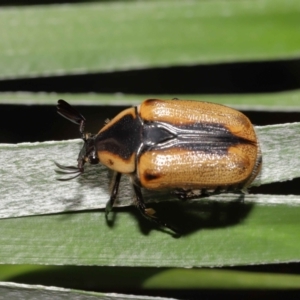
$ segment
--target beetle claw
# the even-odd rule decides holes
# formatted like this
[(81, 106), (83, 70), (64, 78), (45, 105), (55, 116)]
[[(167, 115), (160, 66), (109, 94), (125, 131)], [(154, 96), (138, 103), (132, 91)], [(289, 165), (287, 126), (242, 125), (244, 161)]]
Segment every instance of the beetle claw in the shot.
[(112, 205), (111, 207), (110, 202), (108, 202), (105, 209), (105, 214), (106, 218), (107, 218), (109, 214), (112, 210)]
[(144, 210), (146, 215), (152, 218), (156, 218), (156, 216), (154, 216), (156, 212), (154, 209), (150, 208), (145, 208)]

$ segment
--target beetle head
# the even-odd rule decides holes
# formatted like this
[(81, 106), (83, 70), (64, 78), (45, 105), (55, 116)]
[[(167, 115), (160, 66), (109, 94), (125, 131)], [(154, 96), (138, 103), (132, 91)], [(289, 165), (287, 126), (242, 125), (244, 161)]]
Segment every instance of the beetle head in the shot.
[(83, 167), (86, 162), (90, 163), (91, 164), (97, 164), (99, 163), (99, 159), (97, 155), (95, 144), (95, 136), (89, 133), (85, 135), (85, 138), (83, 138), (84, 142), (84, 144), (80, 152), (77, 160), (78, 162), (78, 169), (82, 169), (82, 173), (83, 171)]
[(60, 170), (56, 170), (57, 173), (62, 174), (77, 174), (71, 177), (64, 178), (57, 179), (63, 181), (72, 179), (77, 177), (81, 175), (84, 171), (84, 164), (87, 162), (91, 164), (95, 164), (99, 163), (99, 161), (96, 150), (95, 143), (95, 136), (89, 133), (85, 134), (84, 130), (86, 119), (76, 110), (73, 107), (63, 100), (59, 100), (57, 107), (57, 112), (65, 118), (74, 123), (79, 125), (79, 129), (80, 135), (84, 142), (84, 144), (80, 152), (77, 160), (78, 164), (77, 166), (65, 166), (55, 162), (55, 164)]

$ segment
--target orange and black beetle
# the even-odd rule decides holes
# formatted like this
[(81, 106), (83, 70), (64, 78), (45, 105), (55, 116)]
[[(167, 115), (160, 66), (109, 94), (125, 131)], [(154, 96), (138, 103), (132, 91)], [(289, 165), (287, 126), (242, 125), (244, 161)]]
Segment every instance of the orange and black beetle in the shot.
[(79, 125), (81, 137), (84, 141), (84, 145), (79, 154), (77, 167), (68, 167), (55, 163), (68, 174), (77, 173), (76, 177), (83, 173), (85, 163), (97, 164), (101, 163), (114, 171), (112, 192), (106, 207), (106, 215), (111, 211), (117, 195), (120, 180), (122, 173), (130, 176), (136, 199), (135, 203), (142, 215), (160, 225), (176, 231), (173, 227), (157, 218), (153, 209), (146, 207), (142, 195), (141, 188), (152, 190), (171, 190), (181, 199), (187, 199), (231, 191), (244, 191), (258, 174), (261, 167), (262, 159), (260, 149), (253, 126), (247, 117), (240, 112), (228, 107), (213, 103), (184, 100), (169, 100), (149, 99), (142, 102), (140, 106), (125, 109), (109, 122), (95, 135), (84, 132), (85, 118), (76, 110), (63, 100), (58, 101), (58, 113), (69, 120)]

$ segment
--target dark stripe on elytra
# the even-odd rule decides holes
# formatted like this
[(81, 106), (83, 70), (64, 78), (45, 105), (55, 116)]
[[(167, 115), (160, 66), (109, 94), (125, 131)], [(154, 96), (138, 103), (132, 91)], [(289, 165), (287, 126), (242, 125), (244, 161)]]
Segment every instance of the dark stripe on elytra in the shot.
[[(151, 150), (166, 150), (174, 148), (178, 148), (193, 151), (197, 151), (222, 155), (225, 155), (230, 147), (240, 144), (249, 144), (256, 145), (252, 141), (239, 137), (231, 133), (226, 127), (221, 124), (213, 123), (204, 123), (186, 124), (178, 126), (172, 126), (175, 131), (177, 129), (177, 135), (175, 135), (164, 128), (160, 127), (159, 124), (165, 124), (161, 122), (154, 123), (154, 122), (145, 123), (144, 130), (144, 137), (143, 141), (145, 146), (142, 152), (145, 152)], [(187, 138), (186, 134), (181, 134), (180, 130), (189, 130), (189, 137)]]
[(99, 151), (106, 151), (116, 155), (120, 157), (125, 160), (128, 160), (137, 150), (141, 144), (142, 140), (142, 125), (139, 118), (134, 118), (131, 114), (127, 114), (113, 124), (106, 130), (98, 134), (95, 140), (96, 150)]

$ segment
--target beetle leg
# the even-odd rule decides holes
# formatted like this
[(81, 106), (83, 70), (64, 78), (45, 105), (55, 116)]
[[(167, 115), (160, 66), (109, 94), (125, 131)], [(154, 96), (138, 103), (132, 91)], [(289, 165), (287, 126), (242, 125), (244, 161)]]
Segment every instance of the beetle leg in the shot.
[(202, 198), (200, 197), (204, 197), (207, 195), (203, 195), (201, 189), (196, 193), (195, 194), (193, 190), (177, 189), (173, 192), (176, 195), (179, 200), (181, 200), (185, 201), (189, 199), (192, 199), (197, 197)]
[(151, 208), (147, 208), (144, 202), (141, 190), (138, 186), (134, 185), (133, 186), (136, 197), (136, 202), (135, 204), (136, 206), (144, 217), (149, 220), (159, 225), (160, 226), (168, 228), (177, 234), (181, 233), (177, 229), (165, 222), (161, 220), (155, 216), (155, 210)]
[(109, 201), (107, 202), (105, 211), (106, 217), (107, 217), (109, 213), (112, 209), (118, 193), (119, 185), (122, 173), (117, 172), (114, 177), (113, 182), (112, 180), (113, 184), (112, 189)]
[(208, 197), (211, 195), (221, 194), (220, 193), (221, 191), (217, 189), (213, 190), (201, 189), (193, 189), (189, 190), (181, 189), (176, 189), (173, 193), (176, 195), (179, 200), (183, 200), (184, 201), (193, 199), (198, 198), (203, 198)]

